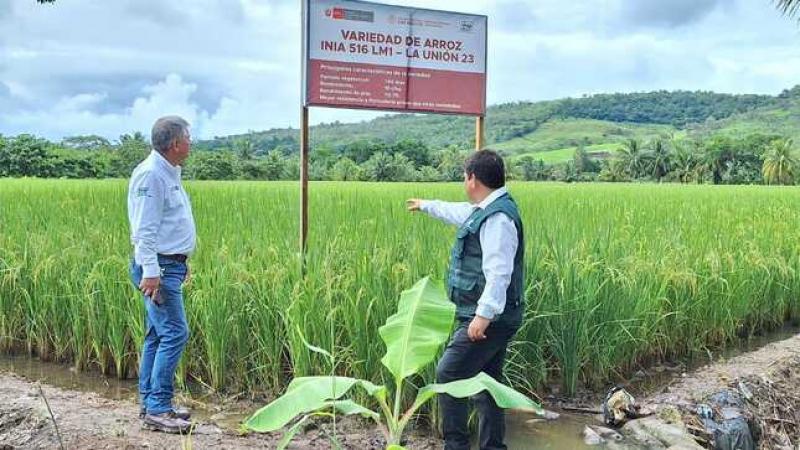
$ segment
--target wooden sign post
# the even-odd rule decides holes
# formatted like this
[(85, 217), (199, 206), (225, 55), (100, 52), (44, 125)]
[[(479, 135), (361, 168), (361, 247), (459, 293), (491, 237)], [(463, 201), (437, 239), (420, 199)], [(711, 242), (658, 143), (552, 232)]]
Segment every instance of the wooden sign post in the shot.
[(484, 145), (484, 132), (485, 116), (481, 115), (481, 116), (476, 117), (475, 140), (475, 150), (478, 151), (482, 149)]
[(486, 106), (487, 38), (488, 16), (390, 5), (358, 0), (301, 0), (303, 37), (302, 108), (300, 131), (300, 249), (304, 274), (308, 237), (309, 108), (315, 106), (476, 116), (475, 149), (482, 149), (484, 142), (484, 121)]
[(303, 275), (305, 275), (305, 263), (307, 246), (308, 228), (308, 170), (309, 140), (309, 122), (308, 124), (309, 112), (308, 107), (304, 106), (302, 108), (300, 132), (300, 186), (301, 190), (300, 225), (301, 270)]

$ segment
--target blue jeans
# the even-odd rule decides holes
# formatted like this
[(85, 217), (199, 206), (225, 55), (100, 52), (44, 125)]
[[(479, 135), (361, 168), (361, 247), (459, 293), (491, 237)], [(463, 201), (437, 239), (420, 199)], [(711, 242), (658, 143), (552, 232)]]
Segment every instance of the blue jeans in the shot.
[[(182, 286), (187, 274), (187, 267), (185, 263), (159, 257), (159, 265), (161, 269), (161, 282), (159, 291), (160, 305), (154, 303), (150, 297), (144, 296), (146, 312), (145, 321), (145, 335), (139, 370), (139, 391), (141, 404), (148, 414), (160, 414), (171, 410), (174, 391), (174, 379), (177, 366), (189, 337), (189, 331), (183, 303)], [(130, 268), (131, 280), (138, 289), (143, 274), (141, 266), (132, 261)]]

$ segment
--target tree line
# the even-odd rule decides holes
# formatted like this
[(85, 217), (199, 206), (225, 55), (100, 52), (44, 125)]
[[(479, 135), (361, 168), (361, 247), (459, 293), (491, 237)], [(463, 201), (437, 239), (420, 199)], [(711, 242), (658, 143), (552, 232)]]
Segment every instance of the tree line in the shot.
[(622, 144), (616, 152), (594, 157), (587, 152), (584, 146), (577, 146), (572, 160), (561, 164), (547, 165), (533, 154), (520, 157), (514, 163), (516, 178), (526, 180), (548, 180), (572, 182), (587, 181), (626, 182), (636, 181), (717, 184), (778, 184), (789, 185), (797, 183), (800, 176), (800, 170), (792, 139), (774, 135), (753, 134), (742, 138), (734, 138), (727, 136), (713, 136), (704, 140), (669, 137), (656, 138), (648, 142), (632, 139)]
[[(56, 143), (28, 134), (11, 137), (0, 136), (0, 177), (81, 178), (128, 178), (134, 167), (150, 153), (150, 146), (144, 134), (138, 133), (122, 135), (115, 143), (99, 136), (75, 136)], [(467, 150), (453, 146), (434, 151), (419, 141), (406, 139), (390, 144), (375, 140), (363, 140), (335, 148), (324, 145), (318, 146), (311, 151), (309, 176), (313, 180), (366, 181), (448, 181), (460, 179)], [(189, 179), (212, 180), (295, 180), (299, 178), (300, 162), (297, 152), (280, 145), (266, 152), (258, 150), (252, 141), (242, 138), (232, 142), (230, 147), (217, 150), (197, 150), (192, 152), (184, 167), (183, 175)]]
[[(572, 160), (557, 164), (547, 164), (534, 153), (520, 156), (506, 155), (509, 178), (530, 181), (552, 180), (569, 182), (594, 181), (618, 182), (633, 181), (726, 184), (795, 184), (800, 173), (792, 141), (781, 136), (754, 134), (744, 137), (712, 136), (705, 139), (665, 136), (646, 142), (632, 139), (620, 145), (618, 150), (603, 154), (590, 154), (582, 144), (577, 147)], [(405, 139), (392, 143), (375, 140), (361, 140), (339, 146), (319, 145), (311, 150), (309, 174), (311, 180), (432, 182), (460, 180), (463, 175), (463, 162), (471, 150), (454, 145), (435, 150), (419, 140)], [(114, 143), (100, 136), (75, 136), (56, 143), (28, 134), (11, 137), (0, 136), (0, 177), (83, 178), (127, 178), (133, 169), (150, 151), (150, 145), (142, 133), (124, 134)], [(299, 178), (299, 156), (289, 148), (280, 145), (266, 152), (260, 150), (247, 138), (231, 141), (230, 147), (212, 151), (204, 150), (193, 151), (182, 172), (187, 179), (214, 180), (295, 180)]]

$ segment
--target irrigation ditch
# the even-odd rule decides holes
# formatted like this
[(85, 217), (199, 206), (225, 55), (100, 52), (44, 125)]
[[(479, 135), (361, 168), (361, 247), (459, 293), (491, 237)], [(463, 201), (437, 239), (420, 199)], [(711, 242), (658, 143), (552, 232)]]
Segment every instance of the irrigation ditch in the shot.
[[(544, 405), (559, 415), (545, 418), (514, 412), (508, 414), (508, 448), (522, 450), (607, 448), (612, 450), (724, 448), (732, 433), (717, 432), (708, 427), (702, 413), (709, 414), (720, 425), (733, 419), (745, 422), (757, 449), (796, 449), (800, 438), (800, 340), (797, 327), (786, 329), (744, 342), (739, 347), (714, 354), (705, 359), (651, 366), (634, 373), (626, 384), (647, 416), (634, 420), (612, 431), (602, 423), (599, 407), (604, 393), (586, 391), (568, 398), (554, 389), (543, 397)], [(65, 365), (43, 362), (24, 356), (0, 356), (0, 449), (24, 449), (77, 448), (113, 449), (196, 448), (245, 449), (254, 448), (276, 448), (280, 435), (242, 433), (238, 425), (258, 404), (235, 395), (226, 397), (185, 391), (179, 401), (194, 407), (197, 426), (189, 437), (142, 431), (137, 416), (135, 381), (107, 378), (95, 372), (78, 372)], [(376, 429), (359, 420), (343, 419), (335, 423), (335, 437), (345, 449), (378, 449), (384, 446)], [(330, 436), (334, 434), (334, 423), (311, 423), (289, 449), (331, 449)], [(407, 444), (409, 448), (439, 449), (443, 444), (423, 423), (412, 431)]]

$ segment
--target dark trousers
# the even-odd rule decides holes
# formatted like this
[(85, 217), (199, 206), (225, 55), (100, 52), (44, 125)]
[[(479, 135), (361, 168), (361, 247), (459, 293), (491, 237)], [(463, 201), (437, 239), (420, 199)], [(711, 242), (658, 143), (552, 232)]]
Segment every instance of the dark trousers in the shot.
[[(508, 343), (516, 332), (517, 328), (490, 325), (485, 332), (486, 340), (471, 342), (467, 334), (469, 322), (462, 322), (453, 335), (437, 367), (436, 377), (439, 384), (462, 379), (470, 378), (481, 372), (486, 373), (500, 382)], [(443, 419), (443, 429), (445, 441), (445, 450), (470, 450), (469, 433), (467, 426), (469, 409), (468, 399), (459, 399), (443, 394), (438, 396)], [(507, 448), (504, 442), (505, 428), (504, 411), (498, 407), (491, 396), (487, 392), (482, 392), (472, 398), (479, 415), (479, 437), (481, 450), (503, 450)]]

